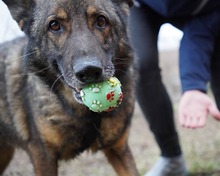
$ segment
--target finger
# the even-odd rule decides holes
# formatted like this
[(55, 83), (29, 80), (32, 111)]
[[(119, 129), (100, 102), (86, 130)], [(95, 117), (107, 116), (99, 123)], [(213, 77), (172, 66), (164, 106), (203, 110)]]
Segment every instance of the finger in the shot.
[(191, 118), (191, 128), (195, 128), (199, 127), (199, 123), (198, 123), (200, 118), (201, 117), (195, 116)]
[(197, 115), (198, 118), (197, 121), (198, 119), (197, 123), (197, 127), (201, 127), (200, 128), (205, 126), (207, 117), (208, 117), (208, 113), (209, 113), (207, 109), (203, 108), (204, 109), (200, 109)]
[(220, 120), (220, 113), (214, 102), (212, 103), (211, 104), (208, 108), (209, 113), (218, 120)]
[(190, 115), (186, 115), (185, 118), (185, 127), (190, 128), (192, 128), (192, 117)]
[(206, 115), (201, 115), (198, 119), (197, 127), (201, 127), (200, 128), (205, 126), (206, 122), (206, 117), (207, 119)]

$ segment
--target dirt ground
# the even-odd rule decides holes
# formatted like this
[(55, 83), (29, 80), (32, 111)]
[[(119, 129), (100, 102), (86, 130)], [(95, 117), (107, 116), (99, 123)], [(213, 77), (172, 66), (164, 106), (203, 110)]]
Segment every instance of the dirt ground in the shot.
[[(177, 129), (178, 129), (183, 151), (189, 171), (191, 176), (220, 176), (220, 132), (219, 134), (220, 123), (216, 123), (216, 121), (209, 117), (206, 127), (202, 129), (192, 130), (182, 128), (177, 124)], [(136, 105), (133, 121), (130, 133), (129, 143), (137, 164), (138, 170), (142, 176), (156, 161), (160, 153), (158, 148), (150, 131), (147, 123), (144, 118), (142, 113), (140, 110), (138, 105)], [(68, 162), (61, 162), (60, 165), (59, 172), (60, 176), (114, 176), (115, 174), (114, 170), (110, 166), (101, 152), (96, 154), (88, 153), (84, 153), (76, 159)], [(161, 53), (161, 65), (164, 82), (171, 96), (174, 105), (173, 106), (176, 114), (178, 102), (180, 95), (180, 90), (177, 65), (179, 64), (177, 58), (178, 56), (177, 51), (167, 51)], [(18, 150), (13, 160), (10, 164), (5, 173), (4, 176), (30, 176), (34, 175), (32, 166), (25, 152)]]

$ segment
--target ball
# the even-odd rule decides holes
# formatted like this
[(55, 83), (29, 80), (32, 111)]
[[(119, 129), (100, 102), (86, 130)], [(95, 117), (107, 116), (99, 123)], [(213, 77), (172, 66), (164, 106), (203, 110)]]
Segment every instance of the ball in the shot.
[(107, 112), (111, 111), (116, 108), (121, 104), (123, 98), (123, 94), (121, 88), (121, 84), (119, 80), (115, 77), (114, 77), (109, 78), (109, 79), (99, 83), (92, 84), (86, 85), (88, 86), (83, 87), (80, 93), (82, 100), (87, 107), (92, 111), (97, 112)]

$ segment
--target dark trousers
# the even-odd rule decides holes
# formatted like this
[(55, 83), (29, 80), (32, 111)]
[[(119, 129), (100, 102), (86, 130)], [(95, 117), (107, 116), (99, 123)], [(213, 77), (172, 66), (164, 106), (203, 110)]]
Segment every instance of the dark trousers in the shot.
[(177, 133), (175, 128), (172, 105), (168, 94), (163, 84), (161, 79), (161, 75), (159, 66), (158, 49), (157, 47), (158, 35), (160, 27), (164, 22), (164, 19), (154, 12), (149, 8), (145, 6), (139, 7), (141, 8), (132, 7), (129, 21), (130, 28), (131, 42), (135, 52), (137, 56), (137, 64), (139, 73), (139, 77), (137, 81), (137, 99), (140, 106), (146, 118), (158, 144), (161, 150), (161, 155), (167, 157), (172, 157), (177, 156), (181, 154), (181, 150)]
[(214, 46), (214, 51), (211, 64), (211, 86), (213, 94), (217, 104), (218, 109), (220, 110), (220, 49), (219, 51), (220, 45), (220, 30), (219, 33), (218, 38), (216, 38), (215, 47)]

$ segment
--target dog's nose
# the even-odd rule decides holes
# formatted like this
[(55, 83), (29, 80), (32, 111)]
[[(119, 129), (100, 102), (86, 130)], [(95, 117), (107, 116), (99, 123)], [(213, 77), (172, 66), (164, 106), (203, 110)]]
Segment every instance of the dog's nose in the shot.
[(82, 62), (75, 64), (74, 68), (73, 68), (77, 79), (82, 82), (85, 83), (89, 83), (96, 82), (100, 80), (102, 76), (102, 66), (100, 62), (98, 61), (82, 61)]

